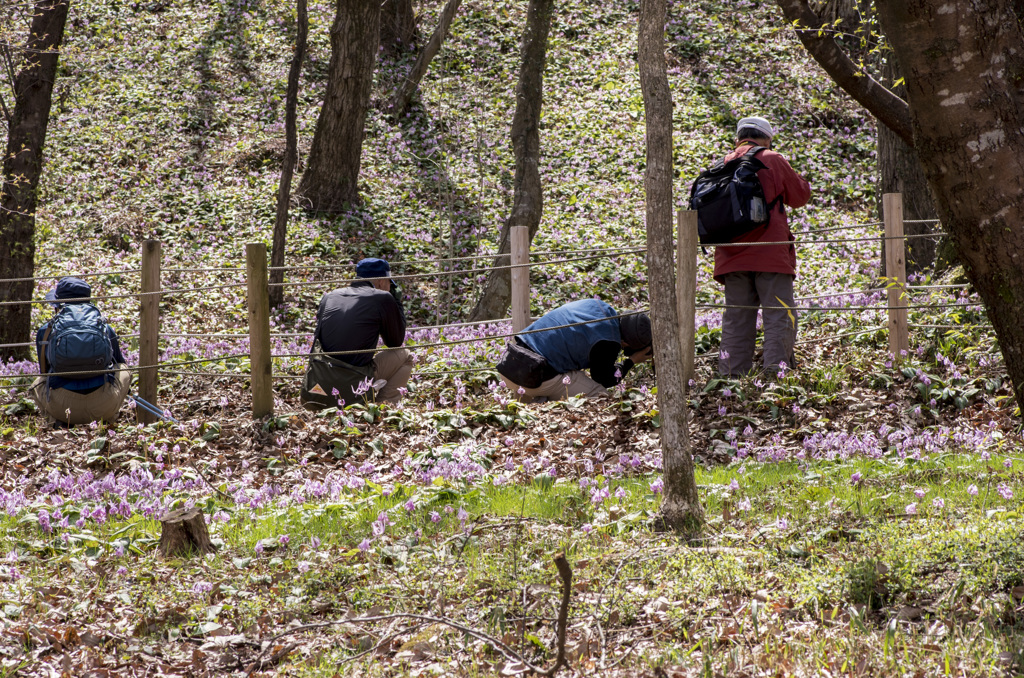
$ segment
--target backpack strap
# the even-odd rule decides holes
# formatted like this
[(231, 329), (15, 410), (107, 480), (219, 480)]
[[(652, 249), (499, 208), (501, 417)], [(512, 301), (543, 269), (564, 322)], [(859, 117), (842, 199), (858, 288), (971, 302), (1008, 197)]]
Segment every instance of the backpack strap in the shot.
[[(782, 202), (783, 194), (780, 192), (775, 199), (769, 202), (766, 207), (769, 214), (777, 206), (781, 207), (784, 214), (784, 205)], [(753, 145), (751, 149), (745, 153), (744, 157), (749, 156), (756, 157), (759, 152), (769, 149), (757, 145)], [(764, 168), (770, 171), (770, 168), (766, 167)]]
[(48, 373), (49, 371), (46, 358), (46, 352), (48, 348), (49, 339), (53, 329), (53, 321), (51, 320), (48, 324), (45, 332), (42, 338), (41, 347), (42, 349), (39, 353), (40, 372), (44, 374)]

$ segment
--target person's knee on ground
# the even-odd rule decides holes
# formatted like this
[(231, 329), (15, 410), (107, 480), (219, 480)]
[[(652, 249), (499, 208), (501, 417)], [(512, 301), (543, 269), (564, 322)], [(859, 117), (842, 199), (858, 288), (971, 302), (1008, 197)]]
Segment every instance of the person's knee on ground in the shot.
[(374, 378), (385, 380), (385, 384), (378, 392), (378, 399), (391, 404), (397, 404), (400, 400), (411, 376), (414, 364), (412, 354), (406, 349), (389, 349), (378, 353), (374, 360)]

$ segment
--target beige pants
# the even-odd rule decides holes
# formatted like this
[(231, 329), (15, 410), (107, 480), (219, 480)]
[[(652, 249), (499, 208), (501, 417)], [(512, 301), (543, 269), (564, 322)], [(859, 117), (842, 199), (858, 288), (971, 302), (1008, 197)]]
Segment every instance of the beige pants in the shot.
[(411, 354), (407, 349), (398, 348), (385, 350), (377, 353), (373, 360), (375, 379), (383, 379), (387, 382), (378, 394), (379, 399), (396, 405), (401, 399), (401, 394), (398, 389), (406, 386), (410, 378), (413, 367), (413, 362)]
[(71, 425), (90, 423), (94, 421), (112, 422), (116, 420), (121, 406), (130, 388), (131, 374), (122, 363), (114, 366), (119, 371), (115, 373), (115, 382), (107, 381), (98, 389), (89, 393), (80, 393), (63, 388), (50, 389), (45, 377), (36, 379), (30, 390), (30, 395), (51, 424), (58, 422)]
[[(584, 372), (579, 370), (561, 374), (546, 381), (536, 388), (523, 388), (523, 395), (518, 392), (520, 387), (503, 376), (502, 381), (513, 391), (514, 397), (523, 402), (528, 403), (539, 397), (544, 397), (550, 400), (560, 400), (572, 396), (583, 395), (587, 397), (597, 397), (609, 394), (606, 388), (595, 381)], [(563, 381), (568, 377), (568, 385)]]

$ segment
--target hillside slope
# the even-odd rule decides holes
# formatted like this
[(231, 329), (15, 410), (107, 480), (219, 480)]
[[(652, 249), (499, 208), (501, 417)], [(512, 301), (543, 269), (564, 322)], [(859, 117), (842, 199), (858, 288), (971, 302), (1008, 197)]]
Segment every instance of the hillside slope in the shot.
[[(165, 268), (240, 266), (245, 241), (269, 241), (283, 140), (283, 93), (293, 31), (293, 10), (287, 2), (236, 2), (76, 3), (68, 33), (49, 145), (39, 232), (39, 272), (114, 269), (135, 264), (140, 240), (156, 237), (165, 243)], [(512, 166), (509, 131), (525, 2), (495, 3), (478, 0), (464, 3), (447, 44), (431, 66), (415, 110), (396, 127), (374, 109), (368, 120), (361, 181), (366, 202), (364, 210), (334, 217), (292, 211), (288, 263), (343, 264), (372, 253), (406, 261), (487, 253), (510, 206)], [(668, 52), (675, 99), (677, 182), (680, 205), (694, 175), (727, 147), (737, 117), (761, 112), (779, 127), (778, 146), (815, 184), (815, 200), (794, 219), (798, 228), (868, 215), (873, 181), (873, 123), (837, 90), (803, 52), (772, 2), (672, 2)], [(551, 34), (542, 135), (545, 211), (536, 250), (642, 243), (643, 114), (636, 61), (636, 2), (561, 2)], [(643, 303), (643, 264), (636, 258), (587, 262), (582, 270), (550, 269), (534, 273), (538, 311), (571, 296), (599, 293), (618, 303)], [(328, 2), (311, 5), (311, 53), (303, 73), (299, 121), (301, 146), (307, 149), (319, 109), (329, 55), (327, 33), (334, 11)], [(440, 316), (457, 320), (474, 301), (474, 276), (458, 279), (448, 300), (439, 281), (414, 284), (416, 316), (426, 324)], [(381, 63), (374, 101), (380, 101), (410, 62)], [(429, 34), (442, 2), (421, 3), (420, 31)], [(289, 297), (308, 310), (324, 289), (301, 288)], [(227, 290), (221, 306), (238, 320), (239, 291)], [(212, 328), (229, 323), (201, 312), (194, 320)], [(193, 314), (184, 302), (173, 306), (177, 317)], [(308, 317), (290, 316), (286, 321), (308, 324)], [(410, 265), (403, 272), (432, 268)]]

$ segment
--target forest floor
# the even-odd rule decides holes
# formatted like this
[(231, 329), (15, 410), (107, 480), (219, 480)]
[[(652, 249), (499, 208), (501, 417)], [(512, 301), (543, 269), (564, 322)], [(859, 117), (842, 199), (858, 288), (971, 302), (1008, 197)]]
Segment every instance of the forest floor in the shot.
[[(875, 124), (811, 63), (771, 2), (671, 1), (668, 31), (679, 207), (695, 174), (727, 150), (738, 117), (763, 113), (780, 129), (776, 146), (813, 185), (812, 201), (788, 215), (799, 246), (800, 341), (797, 368), (775, 379), (719, 380), (713, 374), (722, 295), (706, 255), (698, 260), (697, 378), (690, 392), (690, 437), (706, 524), (692, 540), (655, 529), (663, 488), (655, 375), (643, 365), (608, 399), (520, 406), (498, 383), (493, 367), (509, 325), (436, 327), (467, 318), (486, 274), (482, 260), (437, 261), (490, 254), (511, 205), (513, 171), (508, 135), (525, 4), (466, 0), (410, 114), (396, 125), (376, 106), (369, 112), (360, 181), (365, 203), (339, 216), (291, 211), (287, 258), (286, 301), (273, 317), (275, 416), (251, 417), (243, 245), (268, 241), (280, 171), (284, 80), (293, 42), (294, 7), (286, 0), (134, 3), (74, 2), (58, 80), (38, 222), (38, 276), (87, 272), (103, 311), (121, 336), (130, 365), (138, 362), (138, 244), (150, 237), (163, 242), (160, 404), (179, 422), (136, 427), (127, 408), (115, 426), (47, 428), (26, 396), (34, 361), (0, 364), (0, 676), (509, 675), (553, 662), (561, 583), (553, 558), (563, 552), (572, 570), (564, 675), (631, 676), (1024, 676), (1024, 473), (1019, 420), (994, 336), (975, 294), (954, 271), (912, 275), (911, 351), (899, 361), (888, 353), (875, 201)], [(647, 306), (647, 271), (643, 249), (643, 112), (635, 59), (636, 2), (564, 0), (551, 30), (541, 135), (544, 218), (532, 250), (555, 262), (531, 270), (533, 314), (595, 294), (624, 311)], [(363, 256), (386, 256), (403, 279), (417, 371), (400, 407), (360, 405), (314, 414), (299, 409), (297, 391), (318, 300)], [(315, 2), (299, 109), (300, 156), (305, 157), (321, 103), (335, 3)], [(157, 547), (166, 510), (201, 508), (216, 553), (164, 559)], [(373, 100), (380, 103), (412, 57), (382, 60)], [(423, 27), (433, 25), (442, 2), (418, 2)], [(17, 22), (3, 23), (0, 38), (17, 44)], [(36, 299), (52, 289), (53, 279), (38, 280)], [(33, 321), (43, 323), (49, 307), (37, 305)]]
[[(698, 537), (685, 539), (656, 530), (661, 487), (658, 409), (642, 375), (614, 398), (520, 405), (497, 391), (468, 392), (457, 407), (355, 405), (318, 414), (304, 411), (285, 393), (274, 417), (254, 421), (237, 379), (212, 383), (185, 377), (166, 406), (182, 424), (49, 429), (33, 416), (7, 416), (1, 447), (5, 518), (1, 661), (8, 675), (335, 675), (511, 675), (553, 660), (561, 583), (552, 558), (564, 552), (573, 572), (567, 632), (567, 673), (614, 675), (1018, 675), (1024, 668), (1023, 458), (1013, 412), (986, 393), (960, 413), (951, 407), (928, 412), (942, 421), (920, 426), (914, 378), (897, 378), (887, 389), (841, 385), (832, 401), (798, 400), (812, 373), (798, 370), (769, 384), (709, 379), (692, 393), (691, 436), (707, 523)], [(217, 553), (165, 559), (156, 551), (164, 510), (200, 506)]]

